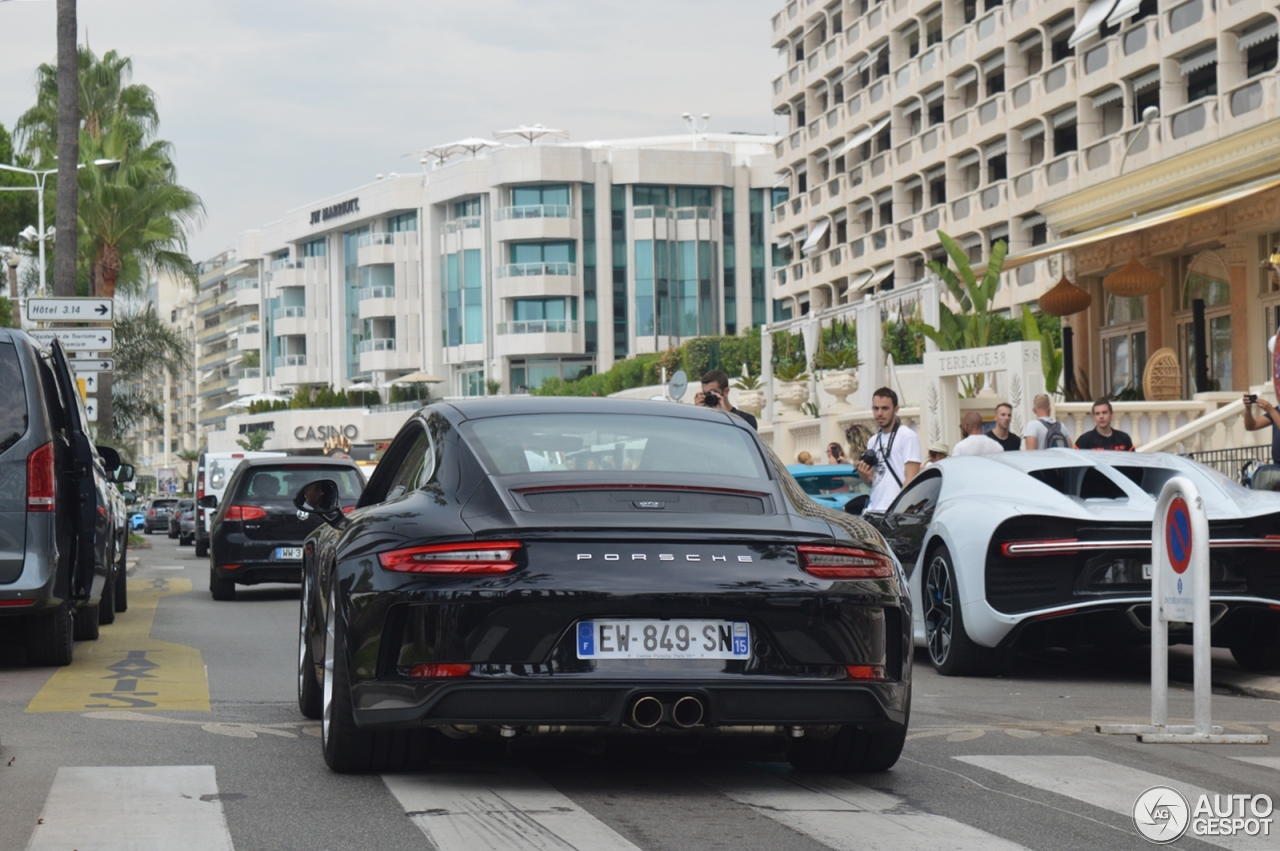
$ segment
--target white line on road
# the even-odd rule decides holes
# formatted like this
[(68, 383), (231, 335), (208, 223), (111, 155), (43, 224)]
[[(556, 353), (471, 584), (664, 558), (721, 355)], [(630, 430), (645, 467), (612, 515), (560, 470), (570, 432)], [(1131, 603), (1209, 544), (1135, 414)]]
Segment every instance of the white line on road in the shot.
[(26, 851), (172, 851), (233, 851), (233, 845), (219, 797), (214, 766), (62, 767), (57, 771), (39, 823), (32, 834)]
[[(1193, 808), (1200, 794), (1212, 794), (1209, 790), (1113, 762), (1086, 756), (1057, 756), (978, 755), (954, 757), (958, 760), (1002, 775), (1017, 782), (1070, 798), (1132, 819), (1134, 803), (1142, 792), (1154, 786), (1168, 786), (1182, 792)], [(1260, 845), (1259, 837), (1235, 836), (1196, 836), (1200, 841), (1230, 849), (1274, 848), (1274, 845)], [(1234, 790), (1217, 790), (1221, 794)]]
[(635, 851), (640, 849), (527, 770), (506, 766), (499, 768), (483, 768), (463, 773), (418, 775), (384, 775), (382, 779), (408, 815), (438, 851)]
[(766, 771), (746, 772), (738, 770), (701, 774), (699, 779), (710, 787), (793, 830), (840, 851), (931, 851), (943, 848), (953, 851), (1013, 851), (1024, 847), (948, 817), (920, 811), (899, 798), (854, 783), (842, 778)]
[(1235, 760), (1275, 770), (1280, 772), (1280, 757), (1272, 756), (1265, 756), (1263, 757), (1231, 757)]

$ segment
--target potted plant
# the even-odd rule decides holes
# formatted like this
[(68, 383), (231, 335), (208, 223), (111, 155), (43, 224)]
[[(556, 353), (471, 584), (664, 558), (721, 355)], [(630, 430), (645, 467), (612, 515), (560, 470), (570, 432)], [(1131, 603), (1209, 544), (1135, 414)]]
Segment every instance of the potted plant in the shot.
[(857, 391), (859, 385), (857, 372), (860, 362), (855, 349), (828, 350), (818, 353), (814, 360), (815, 369), (819, 370), (822, 377), (823, 389), (837, 399), (832, 408), (839, 411), (847, 411), (852, 409), (845, 400), (849, 395)]
[(757, 417), (765, 405), (765, 393), (759, 377), (747, 374), (732, 383), (732, 388), (738, 391), (736, 399), (736, 408)]
[(810, 399), (809, 382), (810, 376), (806, 370), (806, 365), (802, 360), (777, 364), (773, 373), (780, 383), (776, 397), (782, 409), (778, 418), (785, 420), (795, 420), (804, 418), (801, 408)]

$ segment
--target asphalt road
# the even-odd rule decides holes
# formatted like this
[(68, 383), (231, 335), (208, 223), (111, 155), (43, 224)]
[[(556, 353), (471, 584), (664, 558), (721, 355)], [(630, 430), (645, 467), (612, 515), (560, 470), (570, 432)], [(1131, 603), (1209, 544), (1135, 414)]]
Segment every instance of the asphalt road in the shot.
[[(1121, 849), (1150, 847), (1132, 824), (1133, 802), (1149, 786), (1172, 784), (1195, 802), (1196, 792), (1280, 796), (1280, 745), (1152, 745), (1093, 732), (1094, 723), (1148, 720), (1148, 673), (1142, 656), (1022, 659), (1003, 678), (946, 679), (917, 663), (911, 733), (902, 761), (890, 772), (859, 777), (804, 776), (791, 772), (776, 744), (724, 739), (708, 743), (646, 739), (603, 744), (531, 741), (459, 745), (428, 769), (413, 775), (350, 777), (329, 774), (321, 758), (317, 723), (303, 720), (295, 704), (296, 589), (280, 585), (241, 590), (235, 603), (216, 603), (208, 596), (206, 563), (164, 536), (151, 536), (152, 549), (131, 552), (130, 606), (95, 644), (81, 644), (70, 669), (27, 669), (17, 648), (0, 648), (0, 849), (349, 849), (707, 849), (808, 851), (820, 849)], [(1280, 743), (1280, 702), (1215, 692), (1214, 720), (1232, 731), (1269, 733)], [(1270, 837), (1181, 838), (1175, 848), (1280, 849), (1275, 830)], [(1170, 717), (1190, 720), (1193, 704), (1189, 685), (1172, 686)]]

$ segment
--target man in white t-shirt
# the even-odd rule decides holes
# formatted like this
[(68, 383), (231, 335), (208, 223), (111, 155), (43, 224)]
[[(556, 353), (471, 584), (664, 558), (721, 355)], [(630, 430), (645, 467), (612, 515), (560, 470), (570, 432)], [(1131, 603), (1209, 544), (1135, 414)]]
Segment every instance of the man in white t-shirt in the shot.
[(1062, 425), (1052, 418), (1050, 397), (1044, 393), (1035, 397), (1032, 404), (1033, 416), (1023, 432), (1024, 448), (1030, 450), (1056, 448), (1074, 448), (1074, 445), (1063, 429)]
[(961, 430), (965, 437), (955, 445), (951, 453), (953, 457), (1004, 453), (1004, 449), (1000, 444), (983, 434), (983, 422), (981, 414), (976, 411), (968, 411), (961, 418)]
[(866, 511), (884, 511), (919, 471), (921, 464), (921, 452), (919, 440), (912, 430), (900, 424), (898, 417), (898, 396), (891, 388), (883, 387), (874, 391), (872, 411), (879, 430), (868, 442), (866, 451), (876, 458), (874, 466), (860, 459), (856, 467), (860, 478), (873, 488)]

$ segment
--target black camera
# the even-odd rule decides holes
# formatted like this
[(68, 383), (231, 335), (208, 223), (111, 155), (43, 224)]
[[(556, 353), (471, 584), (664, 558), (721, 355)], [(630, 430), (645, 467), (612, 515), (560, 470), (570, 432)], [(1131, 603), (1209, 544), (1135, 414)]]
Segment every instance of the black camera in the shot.
[(1250, 404), (1256, 404), (1258, 399), (1257, 394), (1250, 394), (1248, 398)]
[(714, 391), (706, 391), (703, 395), (703, 400), (702, 404), (707, 407), (716, 408), (720, 407), (720, 396), (718, 392)]
[(867, 449), (860, 457), (860, 462), (864, 463), (873, 468), (877, 467), (878, 463), (878, 458), (875, 452)]

